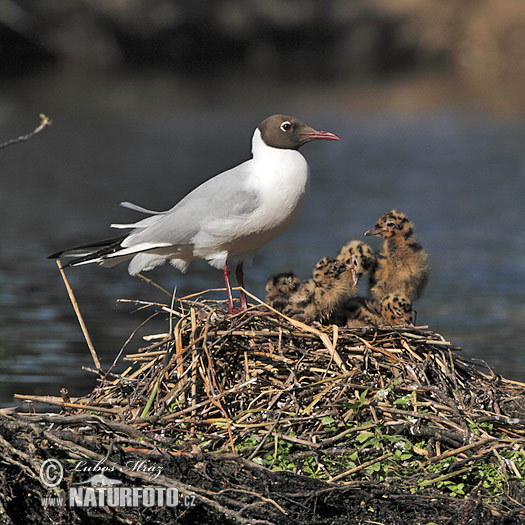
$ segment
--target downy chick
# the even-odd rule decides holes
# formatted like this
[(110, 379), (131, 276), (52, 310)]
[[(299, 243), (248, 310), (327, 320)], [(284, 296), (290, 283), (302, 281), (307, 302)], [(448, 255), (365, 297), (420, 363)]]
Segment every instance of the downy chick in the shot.
[(353, 266), (356, 274), (356, 280), (357, 280), (370, 270), (374, 264), (376, 257), (371, 247), (365, 243), (357, 240), (352, 240), (345, 244), (341, 249), (336, 257), (336, 259), (344, 263), (349, 266)]
[(404, 295), (392, 294), (388, 294), (379, 301), (380, 312), (386, 324), (393, 326), (398, 326), (413, 325), (413, 311), (411, 302)]
[(288, 302), (292, 293), (296, 292), (300, 284), (300, 280), (293, 272), (283, 272), (285, 273), (280, 273), (273, 276), (267, 281), (266, 288), (266, 303), (280, 311), (284, 309)]
[(405, 215), (395, 210), (391, 210), (380, 218), (372, 229), (368, 230), (364, 235), (377, 235), (384, 239), (383, 247), (377, 256), (376, 262), (370, 273), (369, 287), (371, 298), (380, 299), (390, 293), (404, 295), (411, 303), (420, 296), (428, 279), (428, 256), (420, 244), (415, 241), (414, 226)]
[(413, 312), (411, 304), (406, 297), (395, 294), (388, 294), (380, 300), (371, 299), (362, 297), (355, 297), (346, 303), (346, 326), (352, 327), (373, 326), (397, 326), (412, 325), (412, 318)]
[(340, 314), (345, 317), (345, 321), (341, 324), (351, 327), (378, 326), (384, 324), (384, 321), (377, 308), (377, 301), (360, 296), (354, 297), (345, 303), (344, 309)]
[(301, 283), (297, 291), (291, 294), (287, 305), (283, 310), (284, 314), (302, 322), (309, 323), (328, 319), (332, 314), (347, 298), (355, 293), (355, 279), (353, 270), (334, 258), (325, 258), (317, 263), (310, 278)]
[[(342, 262), (352, 269), (353, 269), (354, 287), (353, 293), (348, 296), (347, 301), (352, 301), (352, 298), (356, 296), (358, 292), (357, 284), (360, 278), (372, 268), (375, 263), (375, 255), (371, 247), (362, 241), (352, 240), (345, 244), (341, 249), (336, 257), (337, 260)], [(339, 306), (330, 319), (331, 323), (337, 324), (341, 326), (346, 325), (346, 301)]]

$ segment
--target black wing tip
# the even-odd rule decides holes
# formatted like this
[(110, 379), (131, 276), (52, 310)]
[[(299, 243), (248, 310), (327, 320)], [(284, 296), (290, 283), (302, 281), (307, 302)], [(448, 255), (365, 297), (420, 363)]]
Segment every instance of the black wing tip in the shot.
[[(100, 251), (88, 255), (75, 257), (69, 261), (63, 264), (60, 264), (61, 268), (64, 269), (78, 265), (78, 264), (87, 262), (99, 258), (100, 254)], [(52, 259), (56, 260), (60, 259), (63, 254), (65, 254), (68, 250), (58, 252), (54, 254), (47, 256), (47, 259)]]
[(92, 248), (92, 253), (88, 256), (78, 256), (77, 253), (75, 259), (63, 267), (70, 266), (81, 259), (94, 255), (98, 256), (108, 252), (106, 250), (111, 250), (119, 245), (127, 236), (127, 234), (96, 242), (73, 247), (52, 254), (47, 256), (47, 259), (57, 259), (63, 256), (68, 257), (75, 257), (75, 254), (68, 255), (68, 252), (71, 252), (75, 250)]
[[(62, 269), (68, 268), (75, 265), (75, 263), (80, 262), (79, 260), (84, 258), (82, 257), (78, 257), (63, 264), (61, 263), (60, 265)], [(64, 250), (47, 256), (48, 261), (49, 260), (56, 260), (60, 259), (67, 250)]]

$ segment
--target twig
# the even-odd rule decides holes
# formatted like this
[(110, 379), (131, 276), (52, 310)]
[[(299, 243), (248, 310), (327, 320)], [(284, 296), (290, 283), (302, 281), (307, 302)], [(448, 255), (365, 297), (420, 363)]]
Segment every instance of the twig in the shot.
[(91, 354), (95, 366), (101, 375), (103, 375), (103, 371), (100, 364), (97, 354), (90, 337), (83, 319), (73, 292), (69, 284), (68, 280), (62, 267), (60, 259), (55, 259), (60, 273), (66, 287), (67, 292), (78, 320), (85, 339)]
[(432, 457), (430, 460), (431, 464), (441, 460), (449, 457), (458, 455), (469, 450), (483, 446), (487, 444), (496, 441), (500, 441), (492, 438), (486, 438), (464, 446), (448, 451), (437, 456)]
[(120, 410), (115, 409), (111, 409), (94, 405), (90, 405), (78, 403), (66, 403), (61, 399), (56, 397), (50, 396), (22, 395), (24, 394), (14, 394), (14, 399), (20, 399), (38, 402), (48, 404), (59, 406), (66, 408), (78, 409), (83, 410), (90, 410), (116, 415), (120, 414)]
[(136, 276), (145, 282), (156, 288), (171, 298), (172, 294), (165, 289), (154, 281), (145, 276), (140, 273), (137, 273)]
[(248, 460), (252, 460), (259, 451), (263, 446), (268, 438), (272, 433), (278, 424), (281, 418), (282, 414), (280, 412), (276, 420), (272, 426), (265, 434), (256, 447), (252, 453), (248, 458)]
[(387, 458), (392, 456), (395, 453), (389, 452), (385, 454), (373, 459), (359, 465), (340, 474), (333, 477), (328, 481), (332, 482), (337, 481), (366, 468), (367, 467), (372, 465)]
[(119, 352), (115, 358), (112, 364), (104, 375), (105, 380), (111, 372), (111, 371), (116, 365), (125, 348), (131, 341), (139, 329), (141, 328), (157, 315), (158, 312), (156, 312), (151, 315), (136, 328), (133, 331), (122, 346)]
[(442, 475), (438, 475), (434, 476), (430, 479), (424, 480), (419, 483), (420, 487), (423, 487), (442, 481), (452, 478), (458, 475), (472, 470), (472, 466), (468, 466), (461, 469), (451, 471), (451, 472)]
[(40, 114), (41, 123), (31, 132), (25, 135), (20, 136), (14, 139), (11, 139), (1, 144), (0, 145), (0, 149), (3, 149), (9, 146), (17, 144), (28, 140), (41, 132), (46, 126), (51, 126), (52, 122), (46, 115)]
[(227, 488), (219, 491), (215, 494), (221, 494), (227, 492), (233, 492), (245, 494), (252, 495), (260, 499), (265, 502), (271, 503), (273, 505), (281, 512), (286, 515), (288, 514), (282, 507), (273, 500), (264, 496), (253, 491), (246, 490), (242, 489), (231, 488)]

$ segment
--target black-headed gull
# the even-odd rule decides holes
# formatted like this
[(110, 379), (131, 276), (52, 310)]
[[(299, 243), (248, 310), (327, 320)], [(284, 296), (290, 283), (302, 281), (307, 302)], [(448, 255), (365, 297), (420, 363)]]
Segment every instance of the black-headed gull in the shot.
[[(252, 158), (208, 180), (196, 188), (169, 210), (158, 213), (127, 202), (120, 205), (151, 216), (132, 224), (112, 224), (112, 228), (131, 229), (129, 233), (118, 237), (61, 251), (49, 257), (56, 258), (67, 256), (77, 257), (65, 266), (74, 266), (96, 262), (104, 266), (112, 266), (130, 258), (129, 273), (133, 275), (154, 268), (167, 260), (184, 273), (194, 258), (206, 259), (213, 267), (223, 270), (228, 296), (228, 312), (234, 312), (227, 260), (237, 260), (236, 274), (239, 285), (243, 287), (243, 261), (250, 259), (256, 250), (285, 231), (297, 217), (306, 200), (309, 184), (309, 166), (298, 150), (305, 143), (316, 139), (341, 140), (331, 132), (315, 130), (297, 119), (287, 115), (273, 115), (262, 122), (255, 130), (252, 141)], [(241, 311), (247, 307), (245, 294), (241, 291)]]

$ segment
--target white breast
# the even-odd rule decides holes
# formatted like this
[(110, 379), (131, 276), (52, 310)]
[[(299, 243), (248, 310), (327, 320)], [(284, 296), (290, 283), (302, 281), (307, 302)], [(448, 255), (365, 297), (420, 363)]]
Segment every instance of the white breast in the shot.
[(213, 266), (220, 267), (225, 258), (242, 259), (249, 258), (256, 250), (288, 229), (300, 212), (306, 200), (309, 184), (309, 167), (304, 157), (298, 151), (267, 147), (261, 138), (259, 130), (255, 130), (253, 141), (253, 159), (250, 163), (250, 172), (247, 182), (248, 189), (256, 193), (259, 200), (257, 208), (240, 221), (236, 218), (222, 223), (213, 243), (209, 237), (205, 246), (195, 246), (196, 255), (205, 257)]
[(257, 129), (254, 135), (253, 160), (253, 174), (251, 178), (251, 183), (261, 197), (261, 205), (253, 219), (265, 224), (275, 226), (282, 223), (286, 223), (297, 214), (304, 203), (308, 192), (309, 182), (309, 168), (305, 158), (297, 150), (279, 149), (266, 146), (260, 137), (260, 133)]

